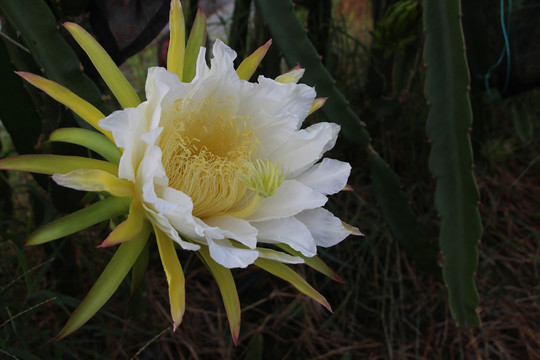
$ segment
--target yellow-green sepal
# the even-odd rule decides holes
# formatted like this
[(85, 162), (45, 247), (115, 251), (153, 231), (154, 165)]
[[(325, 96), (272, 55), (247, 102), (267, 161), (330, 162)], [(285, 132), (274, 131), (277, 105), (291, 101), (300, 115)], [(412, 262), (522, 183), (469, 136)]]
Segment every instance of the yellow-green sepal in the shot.
[(158, 249), (168, 284), (170, 305), (170, 309), (173, 322), (173, 330), (174, 332), (181, 323), (185, 309), (185, 277), (174, 246), (173, 240), (158, 228), (154, 226), (154, 231), (156, 235), (156, 240), (158, 247)]
[(206, 40), (206, 18), (203, 9), (198, 9), (190, 34), (187, 43), (185, 54), (183, 75), (182, 82), (191, 82), (196, 74), (196, 65), (201, 46), (205, 46)]
[(211, 257), (207, 246), (201, 246), (200, 250), (197, 253), (216, 281), (220, 290), (225, 308), (229, 323), (232, 337), (235, 344), (236, 344), (239, 336), (241, 319), (241, 307), (235, 283), (231, 271), (214, 261)]
[(57, 155), (50, 155), (23, 155), (6, 158), (0, 160), (0, 170), (9, 170), (24, 171), (50, 175), (55, 174), (65, 174), (78, 169), (91, 169), (102, 170), (116, 176), (118, 175), (118, 165), (106, 161), (77, 156)]
[(249, 56), (245, 59), (242, 62), (238, 67), (236, 71), (240, 79), (245, 80), (249, 80), (254, 73), (267, 52), (272, 43), (272, 40), (269, 40), (267, 43), (260, 47), (256, 50)]
[(124, 279), (146, 245), (150, 232), (150, 225), (145, 222), (143, 229), (133, 240), (122, 244), (120, 246), (96, 282), (81, 303), (74, 312), (64, 327), (56, 337), (50, 341), (56, 341), (61, 340), (75, 331), (83, 325), (100, 309), (113, 294)]
[(107, 160), (115, 164), (118, 164), (121, 156), (121, 151), (115, 146), (116, 145), (104, 136), (100, 134), (90, 130), (79, 128), (60, 128), (51, 133), (48, 142), (65, 142), (83, 146), (97, 153)]
[(64, 237), (106, 220), (123, 214), (128, 211), (130, 199), (126, 198), (109, 197), (82, 209), (51, 222), (41, 227), (32, 233), (25, 241), (25, 245), (36, 245), (48, 242)]
[(124, 108), (133, 107), (137, 107), (141, 102), (138, 96), (133, 88), (111, 58), (99, 43), (85, 30), (80, 26), (74, 23), (66, 22), (64, 26), (83, 49), (90, 59), (105, 82), (120, 104)]
[(290, 283), (298, 290), (302, 293), (308, 296), (319, 303), (332, 312), (330, 305), (324, 297), (312, 287), (296, 272), (286, 265), (280, 262), (267, 259), (259, 258), (253, 263), (258, 267)]
[(100, 248), (112, 246), (132, 240), (142, 229), (146, 221), (143, 213), (139, 206), (135, 200), (133, 200), (130, 205), (129, 214), (126, 220), (119, 224), (99, 246)]
[(331, 279), (341, 283), (343, 283), (343, 280), (322, 260), (317, 256), (309, 257), (303, 256), (300, 252), (293, 249), (288, 245), (280, 243), (275, 245), (277, 246), (293, 256), (297, 256), (303, 259), (305, 264), (317, 271), (323, 274)]
[(54, 99), (67, 107), (78, 115), (90, 125), (105, 135), (109, 140), (113, 141), (112, 133), (103, 129), (98, 125), (98, 121), (106, 117), (105, 115), (91, 104), (61, 85), (55, 82), (34, 74), (25, 72), (15, 72), (32, 85), (41, 90)]
[(326, 102), (328, 98), (326, 97), (321, 97), (323, 98), (318, 98), (314, 99), (314, 100), (308, 114), (309, 115), (321, 108)]
[(180, 80), (183, 80), (184, 60), (186, 47), (185, 38), (185, 24), (183, 12), (180, 0), (171, 0), (169, 24), (170, 32), (170, 39), (167, 57), (167, 70), (177, 74)]

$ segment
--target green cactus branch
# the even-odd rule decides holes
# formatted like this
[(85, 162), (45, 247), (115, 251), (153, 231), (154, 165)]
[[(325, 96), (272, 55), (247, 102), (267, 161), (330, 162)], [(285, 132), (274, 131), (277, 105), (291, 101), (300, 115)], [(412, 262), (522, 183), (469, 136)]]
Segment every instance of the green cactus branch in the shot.
[(438, 277), (440, 276), (440, 270), (437, 264), (436, 250), (429, 242), (427, 237), (420, 227), (405, 195), (401, 190), (398, 178), (379, 155), (371, 148), (369, 135), (358, 117), (351, 108), (348, 102), (335, 85), (335, 81), (322, 63), (319, 55), (307, 36), (306, 31), (296, 15), (291, 0), (274, 0), (270, 2), (265, 0), (256, 0), (265, 21), (268, 25), (274, 41), (282, 52), (289, 66), (294, 66), (298, 63), (306, 69), (302, 81), (316, 88), (318, 96), (329, 97), (322, 110), (328, 119), (342, 126), (343, 134), (347, 138), (369, 152), (372, 170), (373, 189), (382, 213), (394, 237), (400, 244), (410, 258), (416, 261), (419, 266)]
[(430, 107), (427, 123), (427, 133), (432, 142), (432, 147), (429, 160), (429, 166), (437, 181), (435, 193), (435, 205), (441, 216), (440, 245), (443, 257), (443, 277), (448, 287), (451, 312), (461, 326), (479, 325), (480, 319), (477, 311), (479, 300), (473, 277), (477, 267), (478, 259), (477, 243), (480, 239), (482, 230), (478, 206), (479, 196), (473, 172), (473, 157), (469, 133), (472, 119), (469, 91), (470, 78), (466, 61), (464, 40), (461, 25), (459, 0), (426, 0), (424, 4), (424, 23), (426, 34), (425, 50), (424, 54), (427, 67), (425, 94)]

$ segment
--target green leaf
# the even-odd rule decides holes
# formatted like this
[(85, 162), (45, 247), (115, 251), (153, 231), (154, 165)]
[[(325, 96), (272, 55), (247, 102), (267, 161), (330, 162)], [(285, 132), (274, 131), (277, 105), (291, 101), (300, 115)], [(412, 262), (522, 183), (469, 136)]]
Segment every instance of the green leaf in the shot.
[(1, 159), (0, 162), (0, 169), (7, 170), (11, 170), (24, 171), (51, 175), (56, 173), (61, 174), (65, 174), (71, 171), (79, 169), (95, 169), (105, 171), (113, 175), (117, 176), (118, 172), (118, 166), (110, 162), (83, 157), (62, 155), (22, 155)]
[(50, 136), (48, 141), (53, 142), (63, 142), (75, 144), (85, 147), (97, 153), (107, 160), (115, 164), (118, 164), (121, 156), (120, 150), (108, 139), (103, 135), (91, 130), (76, 128), (62, 128), (54, 131)]
[(308, 296), (319, 303), (332, 312), (330, 305), (325, 298), (305, 281), (299, 274), (283, 263), (266, 259), (258, 258), (254, 263), (255, 265), (268, 272), (290, 283), (298, 290), (302, 293)]
[(237, 291), (231, 271), (216, 262), (211, 257), (207, 246), (201, 246), (201, 249), (197, 253), (216, 281), (220, 290), (227, 315), (229, 321), (231, 334), (236, 345), (239, 336), (241, 316), (241, 309)]
[(64, 327), (56, 337), (50, 341), (57, 341), (62, 339), (74, 332), (88, 321), (107, 301), (111, 297), (134, 264), (146, 245), (150, 232), (150, 226), (146, 221), (142, 232), (131, 241), (121, 244), (117, 251), (87, 295), (74, 312)]
[(96, 203), (44, 225), (31, 234), (25, 241), (25, 245), (36, 245), (46, 243), (74, 233), (111, 218), (125, 214), (128, 211), (130, 200), (126, 198), (109, 197)]
[(430, 106), (427, 122), (427, 133), (432, 142), (432, 147), (429, 160), (429, 166), (437, 182), (435, 192), (435, 205), (441, 216), (440, 245), (443, 257), (443, 277), (448, 287), (450, 308), (459, 325), (463, 326), (480, 325), (480, 319), (478, 313), (479, 299), (474, 280), (474, 275), (478, 262), (477, 244), (481, 237), (482, 229), (478, 206), (479, 196), (473, 171), (473, 157), (469, 132), (472, 121), (472, 114), (468, 88), (470, 81), (466, 59), (461, 20), (460, 0), (428, 0), (424, 6), (424, 23), (426, 34), (424, 54), (427, 67), (425, 90), (425, 94)]

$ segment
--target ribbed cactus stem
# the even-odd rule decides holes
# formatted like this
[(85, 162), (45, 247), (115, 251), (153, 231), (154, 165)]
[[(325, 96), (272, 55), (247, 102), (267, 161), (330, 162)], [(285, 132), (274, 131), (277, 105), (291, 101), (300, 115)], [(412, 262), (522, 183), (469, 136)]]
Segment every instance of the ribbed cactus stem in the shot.
[(448, 288), (450, 308), (459, 325), (464, 326), (478, 325), (480, 321), (478, 313), (479, 299), (475, 285), (474, 276), (478, 261), (477, 243), (480, 239), (482, 230), (478, 206), (479, 196), (473, 171), (473, 157), (470, 138), (470, 129), (472, 121), (472, 114), (469, 96), (469, 87), (470, 79), (466, 60), (465, 47), (461, 23), (460, 0), (425, 0), (424, 5), (424, 22), (426, 37), (424, 56), (427, 68), (425, 94), (430, 107), (427, 123), (427, 134), (432, 142), (432, 147), (429, 160), (429, 166), (437, 182), (435, 193), (435, 205), (441, 217), (441, 225), (439, 238), (443, 261), (443, 278)]

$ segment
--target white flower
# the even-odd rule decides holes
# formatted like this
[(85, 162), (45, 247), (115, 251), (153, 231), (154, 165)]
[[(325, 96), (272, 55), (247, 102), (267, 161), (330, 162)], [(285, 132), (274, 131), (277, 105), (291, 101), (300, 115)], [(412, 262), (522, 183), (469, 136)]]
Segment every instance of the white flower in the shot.
[[(343, 226), (342, 222), (321, 207), (327, 202), (327, 196), (343, 189), (350, 172), (350, 164), (331, 159), (318, 162), (326, 151), (334, 146), (339, 129), (338, 124), (320, 123), (301, 129), (302, 123), (308, 114), (315, 98), (315, 89), (303, 84), (283, 83), (260, 76), (256, 84), (240, 79), (232, 64), (237, 54), (218, 39), (214, 45), (211, 66), (206, 65), (204, 48), (199, 52), (195, 78), (189, 83), (181, 82), (176, 74), (159, 67), (149, 69), (146, 85), (146, 100), (137, 107), (114, 112), (99, 122), (99, 126), (112, 132), (116, 146), (123, 148), (118, 176), (134, 183), (144, 211), (151, 222), (186, 250), (199, 250), (198, 244), (208, 245), (213, 259), (227, 268), (246, 267), (259, 257), (277, 259), (283, 262), (302, 262), (301, 258), (257, 246), (261, 244), (285, 243), (309, 258), (317, 253), (316, 246), (333, 246), (353, 232)], [(273, 184), (269, 194), (260, 188)], [(56, 180), (66, 185), (58, 176)]]

